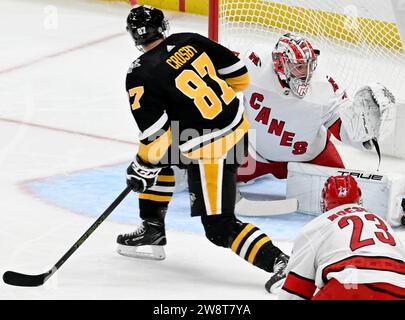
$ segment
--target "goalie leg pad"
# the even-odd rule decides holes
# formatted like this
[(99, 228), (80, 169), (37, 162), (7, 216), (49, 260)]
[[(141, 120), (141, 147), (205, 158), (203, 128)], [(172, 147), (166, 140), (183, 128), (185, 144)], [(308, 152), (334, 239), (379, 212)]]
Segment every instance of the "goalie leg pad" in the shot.
[(321, 214), (320, 201), (321, 203), (321, 191), (327, 178), (331, 176), (337, 176), (352, 175), (357, 181), (362, 191), (363, 205), (366, 209), (384, 218), (391, 226), (396, 227), (401, 225), (401, 220), (403, 213), (401, 203), (404, 196), (405, 184), (405, 175), (398, 173), (388, 173), (386, 174), (356, 170), (325, 167), (302, 163), (289, 163), (288, 168), (289, 172), (287, 180), (287, 198), (297, 198), (299, 203), (298, 211), (303, 213), (317, 216)]

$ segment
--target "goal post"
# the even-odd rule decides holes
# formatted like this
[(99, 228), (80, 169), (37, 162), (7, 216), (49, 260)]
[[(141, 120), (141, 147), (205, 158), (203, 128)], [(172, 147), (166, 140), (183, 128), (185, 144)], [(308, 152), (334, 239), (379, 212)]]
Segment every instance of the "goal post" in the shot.
[(218, 41), (219, 25), (219, 1), (221, 0), (209, 0), (209, 10), (208, 12), (209, 18), (208, 35), (211, 40)]

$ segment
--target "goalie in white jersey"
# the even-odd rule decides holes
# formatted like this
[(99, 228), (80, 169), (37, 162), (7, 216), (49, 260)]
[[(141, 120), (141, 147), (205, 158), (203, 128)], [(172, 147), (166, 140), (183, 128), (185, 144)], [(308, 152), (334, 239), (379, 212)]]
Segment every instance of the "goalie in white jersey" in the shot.
[(307, 39), (292, 33), (289, 33), (281, 37), (271, 55), (261, 57), (250, 50), (243, 58), (251, 77), (250, 87), (244, 91), (244, 105), (252, 128), (255, 133), (255, 139), (250, 136), (249, 154), (245, 163), (238, 171), (238, 182), (246, 182), (269, 173), (280, 179), (287, 178), (287, 162), (305, 162), (330, 167), (343, 168), (344, 164), (337, 150), (330, 139), (332, 134), (338, 139), (359, 149), (371, 149), (373, 140), (380, 140), (390, 129), (395, 118), (395, 99), (389, 90), (379, 83), (360, 88), (353, 99), (349, 99), (345, 91), (340, 88), (332, 77), (316, 72), (319, 51), (314, 49)]
[[(286, 270), (288, 275), (278, 298), (282, 299), (343, 300), (384, 300), (405, 299), (405, 249), (391, 227), (381, 218), (361, 207), (361, 192), (354, 178), (350, 176), (329, 177), (322, 192), (322, 208), (324, 213), (305, 226), (295, 241), (290, 259)], [(315, 294), (317, 287), (319, 291)]]

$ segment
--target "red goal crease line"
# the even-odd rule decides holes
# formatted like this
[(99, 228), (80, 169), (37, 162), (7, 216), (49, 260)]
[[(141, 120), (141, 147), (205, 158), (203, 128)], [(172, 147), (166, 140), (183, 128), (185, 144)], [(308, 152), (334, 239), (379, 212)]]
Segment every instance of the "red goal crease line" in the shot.
[(0, 122), (4, 122), (11, 123), (28, 126), (36, 128), (54, 131), (73, 135), (77, 135), (86, 137), (94, 139), (108, 141), (113, 142), (130, 145), (137, 145), (137, 142), (135, 142), (108, 137), (89, 133), (82, 132), (66, 129), (54, 127), (46, 125), (39, 124), (27, 122), (24, 121), (5, 118), (0, 118)]
[(55, 58), (77, 51), (96, 45), (103, 43), (121, 36), (127, 33), (123, 32), (112, 34), (92, 41), (91, 41), (60, 51), (46, 55), (24, 63), (0, 70), (0, 75), (3, 75), (9, 73), (29, 67), (37, 64), (49, 59)]

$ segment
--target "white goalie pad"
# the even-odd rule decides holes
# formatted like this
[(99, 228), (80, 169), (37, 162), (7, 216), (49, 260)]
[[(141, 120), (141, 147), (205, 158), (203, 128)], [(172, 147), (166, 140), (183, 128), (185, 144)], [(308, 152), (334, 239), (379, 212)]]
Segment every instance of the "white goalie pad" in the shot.
[(365, 142), (375, 138), (381, 141), (386, 137), (390, 135), (395, 127), (396, 112), (395, 99), (394, 95), (382, 84), (376, 83), (360, 88), (355, 95), (353, 99), (346, 102), (339, 111), (339, 115), (342, 121), (344, 127), (351, 140), (355, 142)]
[(352, 175), (358, 183), (362, 191), (363, 205), (367, 210), (380, 216), (386, 220), (391, 226), (396, 227), (401, 225), (401, 219), (403, 212), (401, 204), (402, 200), (405, 196), (404, 192), (405, 188), (405, 175), (398, 173), (383, 173), (368, 172), (356, 170), (325, 167), (302, 163), (288, 163), (287, 193), (287, 198), (296, 198), (298, 201), (298, 211), (303, 213), (317, 216), (321, 214), (320, 204), (321, 198), (321, 192), (328, 177), (332, 176), (347, 175)]

